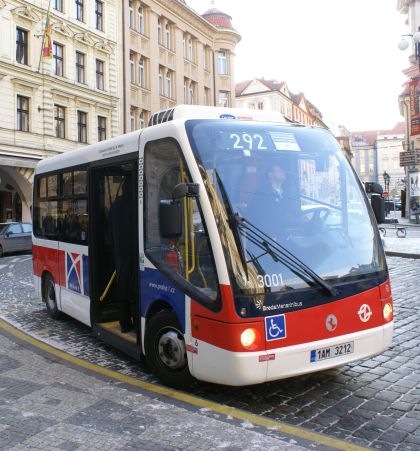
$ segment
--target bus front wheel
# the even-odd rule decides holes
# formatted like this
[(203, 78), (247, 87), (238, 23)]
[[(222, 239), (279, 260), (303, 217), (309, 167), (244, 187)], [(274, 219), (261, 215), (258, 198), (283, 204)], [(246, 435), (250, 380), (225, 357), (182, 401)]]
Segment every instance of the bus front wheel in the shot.
[(145, 342), (146, 360), (153, 371), (164, 384), (177, 388), (185, 388), (191, 385), (194, 380), (189, 371), (185, 345), (185, 343), (178, 320), (174, 312), (167, 310), (162, 310), (153, 316), (147, 323), (145, 335)]
[(51, 318), (56, 319), (62, 319), (62, 313), (58, 309), (55, 291), (55, 285), (52, 277), (49, 273), (44, 277), (42, 289), (43, 300), (46, 304), (47, 313)]

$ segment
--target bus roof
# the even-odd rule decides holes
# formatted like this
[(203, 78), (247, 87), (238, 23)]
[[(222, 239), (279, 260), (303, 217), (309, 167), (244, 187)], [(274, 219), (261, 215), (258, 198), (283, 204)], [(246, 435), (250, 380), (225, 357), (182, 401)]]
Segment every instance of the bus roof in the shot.
[(36, 168), (36, 173), (43, 173), (69, 167), (81, 165), (111, 157), (139, 151), (138, 150), (139, 140), (139, 136), (142, 130), (136, 130), (136, 131), (114, 137), (110, 139), (80, 148), (66, 152), (62, 154), (47, 158), (39, 162)]
[(276, 111), (266, 110), (244, 109), (236, 108), (218, 107), (191, 105), (180, 105), (173, 108), (160, 111), (153, 114), (149, 121), (149, 126), (159, 124), (173, 120), (180, 119), (188, 120), (189, 119), (230, 119), (248, 121), (270, 122), (283, 123), (287, 122), (283, 115)]

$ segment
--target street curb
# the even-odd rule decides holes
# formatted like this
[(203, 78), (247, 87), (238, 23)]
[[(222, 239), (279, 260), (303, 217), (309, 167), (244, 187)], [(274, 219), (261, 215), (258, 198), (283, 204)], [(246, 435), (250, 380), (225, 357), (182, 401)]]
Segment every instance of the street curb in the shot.
[[(240, 421), (245, 421), (268, 430), (272, 430), (288, 436), (285, 440), (289, 438), (298, 440), (297, 445), (311, 449), (311, 444), (320, 445), (322, 449), (349, 451), (365, 451), (369, 449), (320, 432), (311, 431), (301, 427), (290, 425), (281, 421), (251, 413), (231, 406), (220, 404), (215, 401), (209, 401), (182, 391), (144, 381), (101, 366), (71, 355), (49, 343), (43, 341), (38, 337), (32, 336), (28, 332), (21, 330), (4, 318), (0, 316), (0, 332), (13, 337), (50, 356), (67, 363), (83, 371), (140, 389), (150, 395), (160, 396), (170, 401), (178, 401), (192, 407), (210, 410), (218, 414), (233, 418)], [(298, 444), (300, 439), (305, 443)]]
[(386, 256), (399, 257), (403, 258), (416, 259), (420, 259), (420, 254), (405, 253), (392, 251), (385, 251)]

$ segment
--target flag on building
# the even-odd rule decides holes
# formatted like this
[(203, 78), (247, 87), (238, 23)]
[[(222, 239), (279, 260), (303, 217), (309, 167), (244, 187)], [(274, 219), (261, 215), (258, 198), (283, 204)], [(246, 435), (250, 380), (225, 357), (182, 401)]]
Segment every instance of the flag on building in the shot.
[(53, 55), (52, 44), (52, 29), (51, 25), (49, 21), (49, 14), (47, 17), (44, 35), (44, 39), (42, 55), (43, 59), (51, 59)]

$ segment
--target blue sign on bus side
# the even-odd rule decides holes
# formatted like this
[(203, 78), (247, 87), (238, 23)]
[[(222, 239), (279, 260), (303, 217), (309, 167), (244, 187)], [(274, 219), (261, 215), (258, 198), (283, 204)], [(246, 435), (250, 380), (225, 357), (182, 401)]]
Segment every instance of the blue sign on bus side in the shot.
[(271, 341), (286, 338), (286, 326), (285, 315), (278, 315), (274, 316), (266, 317), (265, 320), (266, 340)]

